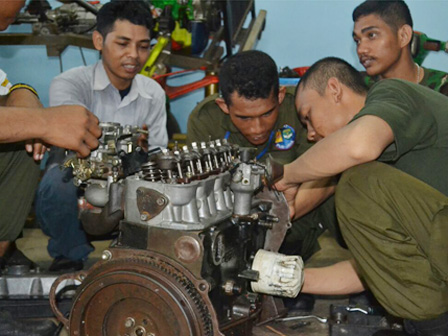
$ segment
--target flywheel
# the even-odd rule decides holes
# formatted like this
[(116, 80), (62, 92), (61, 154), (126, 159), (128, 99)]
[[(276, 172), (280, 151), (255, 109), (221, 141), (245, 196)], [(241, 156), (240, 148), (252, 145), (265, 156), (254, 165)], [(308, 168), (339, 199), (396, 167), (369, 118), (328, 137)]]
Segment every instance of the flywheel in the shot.
[(70, 316), (69, 325), (70, 335), (75, 336), (184, 336), (204, 336), (221, 335), (216, 329), (217, 324), (213, 308), (207, 298), (208, 284), (204, 281), (194, 282), (179, 265), (167, 258), (147, 252), (145, 256), (121, 252), (117, 253), (122, 256), (106, 262), (100, 262), (99, 266), (95, 266), (79, 287)]

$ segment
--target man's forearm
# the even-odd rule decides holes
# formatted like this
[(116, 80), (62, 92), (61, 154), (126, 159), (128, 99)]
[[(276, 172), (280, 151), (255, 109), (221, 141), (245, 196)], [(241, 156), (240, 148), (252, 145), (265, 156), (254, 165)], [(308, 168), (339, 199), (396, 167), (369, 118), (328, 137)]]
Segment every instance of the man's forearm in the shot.
[(293, 162), (285, 166), (284, 184), (296, 184), (320, 179), (337, 175), (351, 167), (377, 159), (382, 152), (394, 139), (392, 131), (388, 125), (382, 119), (372, 116), (365, 116), (329, 135), (320, 141)]
[(334, 193), (336, 183), (334, 178), (328, 178), (304, 183), (299, 187), (297, 195), (295, 199), (295, 218), (298, 218), (306, 214), (316, 208)]
[(302, 290), (303, 293), (322, 295), (344, 295), (362, 292), (365, 288), (356, 270), (353, 260), (346, 260), (348, 261), (343, 261), (330, 266), (318, 268), (305, 268), (304, 273), (304, 282)]
[(16, 142), (29, 139), (38, 138), (41, 136), (44, 131), (45, 124), (42, 118), (42, 109), (35, 109), (15, 107), (0, 107), (0, 142), (5, 143)]

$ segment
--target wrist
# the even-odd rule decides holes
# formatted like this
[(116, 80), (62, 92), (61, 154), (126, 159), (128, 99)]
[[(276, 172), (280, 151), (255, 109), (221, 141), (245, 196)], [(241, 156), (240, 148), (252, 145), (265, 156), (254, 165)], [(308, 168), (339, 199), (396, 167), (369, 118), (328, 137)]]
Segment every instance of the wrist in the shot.
[(34, 138), (44, 139), (46, 135), (47, 135), (50, 123), (49, 112), (48, 114), (48, 109), (42, 108), (36, 108), (34, 109), (33, 110), (33, 117), (34, 123), (33, 121), (34, 133)]

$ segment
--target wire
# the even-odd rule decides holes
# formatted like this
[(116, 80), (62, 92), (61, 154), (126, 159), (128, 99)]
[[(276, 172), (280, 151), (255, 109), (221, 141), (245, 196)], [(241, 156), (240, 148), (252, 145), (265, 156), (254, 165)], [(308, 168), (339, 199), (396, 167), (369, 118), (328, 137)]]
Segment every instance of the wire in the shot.
[(61, 74), (63, 72), (63, 68), (62, 57), (60, 53), (58, 57), (59, 57), (60, 71)]
[(84, 66), (85, 66), (87, 65), (85, 57), (83, 51), (81, 47), (79, 47), (79, 48), (83, 62)]

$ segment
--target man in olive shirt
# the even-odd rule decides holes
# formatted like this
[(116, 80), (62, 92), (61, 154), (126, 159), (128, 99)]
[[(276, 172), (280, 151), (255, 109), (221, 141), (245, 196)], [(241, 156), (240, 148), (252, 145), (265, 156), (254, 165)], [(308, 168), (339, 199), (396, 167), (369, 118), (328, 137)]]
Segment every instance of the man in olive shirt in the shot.
[(379, 0), (367, 0), (356, 7), (352, 15), (354, 23), (353, 35), (359, 60), (366, 70), (366, 83), (370, 87), (380, 79), (393, 78), (399, 78), (423, 85), (448, 96), (448, 74), (444, 72), (419, 66), (413, 59), (411, 49), (411, 44), (413, 36), (413, 21), (408, 7), (404, 1), (400, 0), (383, 1)]
[[(448, 335), (448, 250), (446, 241), (448, 237), (448, 177), (445, 169), (448, 164), (448, 98), (427, 88), (403, 80), (393, 79), (379, 81), (368, 91), (359, 73), (345, 61), (335, 58), (326, 58), (314, 64), (300, 81), (296, 98), (296, 105), (301, 121), (306, 124), (309, 139), (317, 142), (312, 148), (295, 161), (285, 166), (285, 177), (275, 186), (291, 199), (301, 183), (343, 173), (336, 190), (336, 209), (341, 230), (358, 266), (349, 268), (349, 262), (341, 263), (343, 272), (337, 273), (338, 265), (320, 269), (305, 269), (303, 292), (319, 294), (345, 294), (361, 291), (363, 287), (362, 278), (385, 309), (391, 314), (405, 319), (405, 335), (435, 336)], [(333, 269), (329, 278), (328, 268)], [(374, 335), (389, 335), (386, 333), (378, 333)]]
[(221, 92), (221, 97), (216, 94), (208, 97), (196, 107), (189, 117), (187, 133), (187, 143), (200, 142), (226, 138), (232, 143), (237, 144), (242, 147), (255, 147), (258, 160), (264, 161), (268, 153), (281, 162), (289, 163), (311, 146), (306, 140), (306, 130), (297, 117), (294, 105), (294, 88), (287, 89), (279, 86), (277, 67), (271, 57), (261, 51), (247, 51), (233, 56), (221, 67), (219, 76)]
[[(278, 161), (287, 164), (302, 154), (311, 146), (306, 137), (306, 130), (299, 120), (294, 105), (294, 90), (279, 86), (277, 67), (273, 59), (268, 55), (260, 51), (246, 51), (233, 56), (226, 61), (221, 68), (219, 75), (221, 96), (215, 95), (209, 97), (200, 103), (191, 114), (188, 121), (187, 142), (199, 142), (227, 138), (230, 142), (243, 147), (255, 147), (257, 160), (262, 161), (270, 154)], [(304, 184), (301, 189), (301, 197), (297, 200), (298, 206), (295, 210), (295, 218), (302, 217), (294, 223), (293, 228), (288, 233), (282, 251), (289, 254), (300, 254), (305, 259), (309, 258), (319, 247), (317, 241), (318, 236), (327, 228), (333, 230), (336, 222), (333, 205), (321, 206), (315, 211), (311, 211), (321, 203), (315, 203), (314, 199), (325, 200), (327, 194), (331, 194), (332, 190), (322, 187), (328, 180), (317, 183)]]

